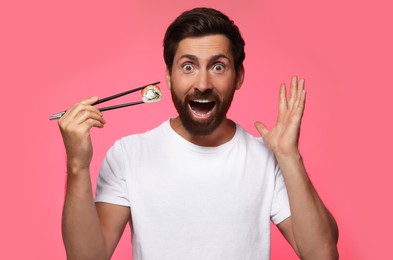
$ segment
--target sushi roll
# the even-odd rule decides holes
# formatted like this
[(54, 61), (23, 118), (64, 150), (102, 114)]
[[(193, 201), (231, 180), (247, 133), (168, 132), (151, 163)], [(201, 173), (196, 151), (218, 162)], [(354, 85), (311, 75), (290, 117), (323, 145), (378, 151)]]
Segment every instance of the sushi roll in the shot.
[(146, 103), (152, 102), (156, 102), (161, 100), (161, 95), (162, 97), (161, 91), (158, 85), (150, 85), (146, 87), (141, 91), (142, 97), (142, 101)]

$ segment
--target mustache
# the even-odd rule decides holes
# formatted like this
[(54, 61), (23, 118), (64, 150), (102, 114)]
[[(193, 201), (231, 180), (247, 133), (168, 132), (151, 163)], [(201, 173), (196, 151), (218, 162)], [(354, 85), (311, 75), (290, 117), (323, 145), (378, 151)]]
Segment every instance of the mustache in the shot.
[(214, 93), (212, 89), (206, 89), (206, 90), (202, 92), (200, 91), (201, 90), (195, 89), (193, 94), (188, 96), (187, 99), (187, 100), (202, 99), (207, 99), (212, 98), (216, 100), (217, 99), (217, 95)]

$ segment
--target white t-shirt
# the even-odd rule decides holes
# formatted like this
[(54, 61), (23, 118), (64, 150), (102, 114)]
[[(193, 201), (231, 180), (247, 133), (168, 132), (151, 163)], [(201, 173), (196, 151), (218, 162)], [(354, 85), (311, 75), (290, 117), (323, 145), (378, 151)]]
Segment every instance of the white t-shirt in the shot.
[(290, 216), (290, 212), (287, 194), (283, 178), (273, 154), (267, 148), (261, 139), (251, 136), (238, 125), (234, 137), (228, 142), (217, 147), (201, 147), (188, 142), (172, 129), (168, 120), (155, 129), (142, 134), (132, 135), (118, 140), (108, 152), (101, 169), (97, 186), (96, 201), (111, 203), (130, 207), (132, 216), (131, 224), (133, 253), (133, 260), (196, 260), (223, 259), (227, 260), (270, 259), (270, 220), (277, 224)]

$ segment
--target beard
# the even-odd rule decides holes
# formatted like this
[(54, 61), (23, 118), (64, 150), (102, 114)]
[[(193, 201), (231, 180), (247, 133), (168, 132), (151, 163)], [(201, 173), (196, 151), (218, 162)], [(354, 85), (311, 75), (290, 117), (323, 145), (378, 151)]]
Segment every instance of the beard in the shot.
[[(206, 91), (202, 92), (197, 89), (195, 89), (194, 93), (187, 95), (183, 100), (177, 96), (173, 89), (176, 88), (171, 81), (171, 93), (173, 102), (176, 109), (179, 115), (182, 124), (189, 134), (193, 136), (206, 136), (212, 133), (222, 122), (226, 117), (226, 115), (231, 105), (234, 96), (235, 90), (234, 85), (232, 89), (221, 101), (219, 97), (216, 92), (212, 89), (207, 89)], [(207, 106), (204, 104), (197, 104), (192, 100), (209, 100), (211, 108), (213, 114), (206, 119), (200, 120), (194, 120), (191, 110), (193, 106)]]

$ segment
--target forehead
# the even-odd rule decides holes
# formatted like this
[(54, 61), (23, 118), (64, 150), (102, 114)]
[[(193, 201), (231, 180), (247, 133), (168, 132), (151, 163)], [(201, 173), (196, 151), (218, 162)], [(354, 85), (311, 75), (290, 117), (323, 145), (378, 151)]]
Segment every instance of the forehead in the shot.
[(175, 54), (175, 60), (185, 55), (193, 55), (201, 59), (206, 58), (213, 56), (219, 55), (223, 55), (232, 60), (233, 56), (229, 39), (223, 35), (207, 35), (209, 36), (193, 37), (185, 38), (179, 42), (178, 47)]

